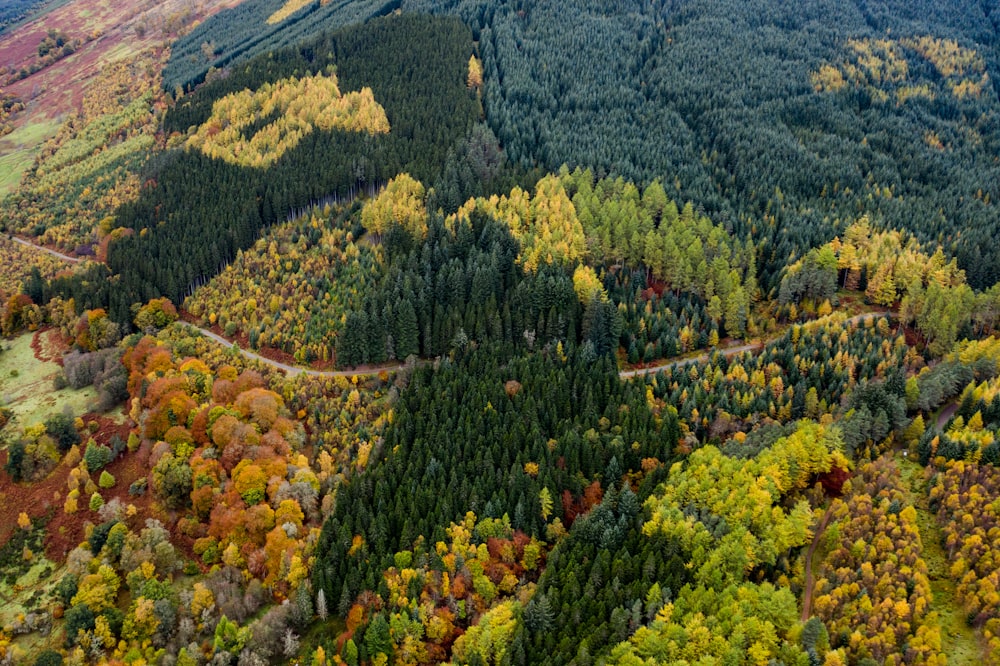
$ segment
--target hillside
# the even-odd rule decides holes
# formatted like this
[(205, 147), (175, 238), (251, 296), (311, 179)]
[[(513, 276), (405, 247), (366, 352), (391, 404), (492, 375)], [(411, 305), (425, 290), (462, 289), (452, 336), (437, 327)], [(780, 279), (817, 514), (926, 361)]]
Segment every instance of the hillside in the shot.
[(10, 86), (37, 82), (36, 100), (0, 91), (0, 141), (33, 137), (33, 151), (0, 155), (27, 167), (0, 207), (0, 514), (0, 666), (544, 665), (935, 666), (1000, 663), (1000, 572), (996, 536), (1000, 502), (1000, 286), (997, 203), (1000, 161), (997, 2), (735, 2), (731, 0), (503, 3), (492, 0), (281, 0), (106, 6), (71, 0), (11, 11), (0, 45), (20, 49)]
[[(214, 12), (233, 4), (236, 0), (201, 0), (195, 3), (166, 0), (153, 3), (99, 2), (92, 0), (44, 3), (38, 15), (18, 25), (0, 30), (0, 98), (7, 96), (20, 100), (24, 108), (8, 119), (0, 116), (6, 131), (0, 131), (0, 197), (13, 190), (24, 172), (30, 167), (43, 142), (55, 135), (60, 123), (79, 108), (89, 84), (97, 79), (106, 65), (168, 43)], [(15, 3), (25, 12), (19, 16), (28, 17), (27, 3)]]
[[(487, 120), (512, 161), (525, 167), (583, 166), (644, 182), (670, 173), (671, 195), (697, 204), (743, 234), (751, 230), (764, 247), (761, 264), (767, 286), (788, 258), (830, 238), (860, 212), (866, 212), (883, 227), (907, 229), (926, 242), (942, 242), (968, 272), (972, 283), (981, 288), (997, 282), (995, 244), (988, 242), (1000, 228), (995, 202), (998, 196), (998, 60), (1000, 13), (993, 4), (929, 1), (914, 5), (887, 1), (847, 3), (811, 1), (791, 12), (780, 2), (735, 3), (728, 1), (631, 3), (534, 3), (528, 11), (512, 4), (471, 1), (452, 3), (412, 0), (398, 4), (403, 11), (457, 14), (470, 24), (479, 43), (485, 77), (483, 99)], [(264, 19), (281, 4), (275, 0), (256, 0), (214, 17), (180, 43), (164, 74), (168, 86), (199, 80), (209, 66), (225, 68), (328, 23), (351, 22), (386, 10), (376, 3), (312, 3), (284, 23), (267, 24)], [(183, 56), (209, 34), (214, 56), (203, 61)], [(855, 73), (831, 88), (823, 85), (818, 75), (849, 67)], [(945, 60), (957, 48), (969, 53), (969, 72), (956, 70)], [(878, 62), (891, 55), (902, 68), (898, 76), (881, 79)], [(574, 15), (575, 30), (564, 30), (566, 13)]]

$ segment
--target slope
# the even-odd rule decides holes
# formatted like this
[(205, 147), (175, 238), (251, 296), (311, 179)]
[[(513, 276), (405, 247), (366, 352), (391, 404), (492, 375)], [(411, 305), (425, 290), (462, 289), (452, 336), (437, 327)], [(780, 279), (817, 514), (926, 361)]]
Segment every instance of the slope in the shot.
[[(970, 283), (979, 288), (998, 280), (996, 252), (988, 241), (1000, 227), (1000, 214), (993, 203), (1000, 194), (1000, 170), (995, 159), (1000, 141), (1000, 105), (997, 100), (997, 3), (923, 1), (912, 5), (888, 0), (844, 3), (814, 0), (790, 8), (779, 0), (682, 2), (672, 1), (502, 3), (494, 0), (405, 0), (385, 6), (375, 2), (310, 4), (280, 24), (268, 25), (265, 19), (282, 4), (279, 0), (254, 0), (213, 19), (179, 43), (167, 72), (168, 85), (197, 83), (210, 67), (225, 67), (328, 26), (346, 24), (392, 9), (458, 15), (472, 27), (483, 60), (485, 116), (511, 159), (523, 167), (587, 166), (642, 182), (672, 175), (672, 197), (690, 199), (741, 233), (753, 230), (755, 243), (763, 238), (763, 283), (768, 286), (787, 259), (832, 237), (847, 219), (867, 211), (880, 226), (905, 228), (926, 240), (941, 241), (969, 273)], [(957, 86), (947, 66), (920, 39), (973, 54), (977, 67), (974, 86)], [(896, 54), (905, 69), (901, 79), (877, 77), (879, 52)], [(861, 72), (834, 89), (825, 88), (816, 75), (849, 67)], [(199, 57), (193, 50), (205, 42), (212, 47)], [(858, 62), (875, 64), (875, 77)], [(573, 16), (574, 30), (566, 30), (566, 16)]]

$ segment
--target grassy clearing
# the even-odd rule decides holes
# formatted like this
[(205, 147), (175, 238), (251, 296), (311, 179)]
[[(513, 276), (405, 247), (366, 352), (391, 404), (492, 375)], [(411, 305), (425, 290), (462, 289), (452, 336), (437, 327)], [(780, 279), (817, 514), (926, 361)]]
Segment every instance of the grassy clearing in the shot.
[(33, 334), (25, 334), (11, 341), (2, 343), (5, 349), (0, 355), (0, 403), (10, 408), (14, 413), (13, 426), (18, 428), (44, 421), (48, 417), (61, 411), (67, 406), (74, 415), (82, 414), (91, 408), (96, 398), (96, 391), (90, 387), (78, 390), (66, 388), (57, 391), (53, 389), (53, 378), (62, 370), (55, 362), (42, 362), (35, 358), (31, 345)]
[(20, 126), (0, 140), (0, 197), (4, 196), (14, 189), (19, 183), (22, 175), (32, 164), (34, 159), (45, 140), (55, 135), (61, 124), (56, 121), (43, 121), (30, 123)]
[[(54, 595), (54, 588), (62, 576), (65, 568), (37, 554), (32, 564), (17, 580), (14, 585), (0, 584), (0, 625), (8, 626), (20, 615), (48, 608)], [(55, 631), (47, 635), (43, 635), (37, 631), (15, 637), (14, 643), (24, 656), (35, 654), (46, 648), (58, 645), (57, 636), (59, 632)], [(63, 621), (57, 621), (54, 626), (59, 627)]]
[(23, 174), (31, 165), (38, 151), (38, 147), (17, 149), (0, 157), (0, 197), (4, 196), (14, 190), (19, 183)]
[(965, 621), (965, 613), (955, 599), (955, 584), (949, 575), (948, 562), (942, 546), (942, 535), (939, 527), (928, 507), (926, 482), (924, 478), (924, 468), (913, 460), (901, 459), (898, 463), (910, 501), (917, 510), (917, 520), (923, 548), (922, 555), (927, 565), (933, 595), (932, 610), (939, 614), (943, 652), (948, 655), (949, 666), (971, 666), (983, 663), (983, 651), (972, 628)]

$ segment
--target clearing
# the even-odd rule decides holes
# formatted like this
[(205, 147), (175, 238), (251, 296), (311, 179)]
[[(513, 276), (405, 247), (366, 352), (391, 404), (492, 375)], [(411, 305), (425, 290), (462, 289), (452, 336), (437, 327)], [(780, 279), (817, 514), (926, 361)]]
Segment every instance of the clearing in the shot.
[(75, 52), (15, 81), (6, 75), (0, 77), (0, 88), (23, 99), (28, 108), (15, 117), (15, 132), (0, 140), (0, 198), (17, 185), (23, 172), (30, 166), (42, 143), (53, 136), (63, 120), (79, 108), (85, 89), (97, 77), (104, 64), (170, 41), (189, 26), (224, 8), (238, 4), (238, 0), (163, 0), (151, 3), (129, 0), (114, 3), (103, 0), (70, 0), (0, 35), (0, 60), (11, 72), (41, 66), (37, 48), (50, 29), (65, 33), (72, 40), (79, 39), (82, 43)]
[(62, 370), (56, 359), (60, 357), (62, 349), (57, 331), (49, 330), (21, 335), (13, 340), (3, 342), (4, 350), (0, 355), (0, 403), (13, 411), (14, 415), (11, 421), (18, 428), (40, 422), (68, 406), (75, 417), (91, 410), (97, 393), (92, 387), (76, 390), (68, 388), (54, 391), (53, 380)]

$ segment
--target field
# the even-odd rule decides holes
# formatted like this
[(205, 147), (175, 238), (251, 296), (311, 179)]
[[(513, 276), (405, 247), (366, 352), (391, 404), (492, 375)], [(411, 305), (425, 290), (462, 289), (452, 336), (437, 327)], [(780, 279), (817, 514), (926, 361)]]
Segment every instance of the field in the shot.
[[(21, 176), (31, 165), (44, 140), (54, 135), (60, 125), (57, 121), (40, 116), (30, 122), (26, 120), (12, 132), (0, 139), (0, 195), (4, 194), (14, 188), (19, 181)], [(30, 105), (25, 115), (32, 113)]]
[[(107, 3), (100, 0), (72, 0), (0, 37), (0, 61), (10, 74), (0, 74), (0, 83), (5, 91), (24, 99), (28, 107), (15, 118), (16, 131), (0, 143), (0, 197), (11, 190), (31, 163), (40, 145), (55, 134), (61, 121), (79, 107), (86, 89), (105, 64), (173, 39), (198, 21), (226, 6), (236, 4), (235, 0), (201, 0), (191, 3), (180, 0), (162, 0), (154, 3), (124, 2)], [(71, 40), (80, 40), (80, 45), (73, 53), (44, 66), (38, 54), (39, 45), (51, 29), (63, 33)], [(42, 67), (24, 78), (17, 72), (26, 72)]]
[[(74, 390), (66, 388), (57, 391), (52, 388), (53, 378), (62, 370), (55, 360), (59, 349), (54, 343), (57, 334), (53, 332), (41, 332), (32, 334), (26, 334), (4, 344), (5, 349), (0, 356), (2, 367), (0, 371), (0, 401), (15, 413), (13, 422), (21, 427), (43, 421), (50, 415), (60, 412), (67, 405), (75, 416), (89, 411), (96, 394), (93, 388)], [(31, 346), (36, 337), (39, 341), (40, 355)], [(41, 356), (47, 360), (40, 360), (37, 356)]]

